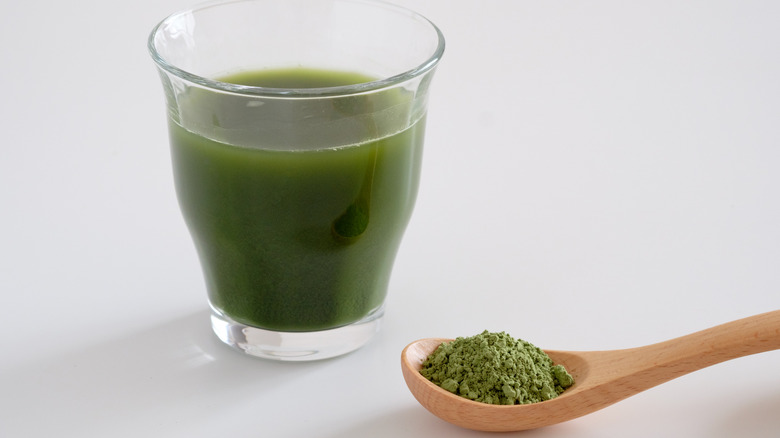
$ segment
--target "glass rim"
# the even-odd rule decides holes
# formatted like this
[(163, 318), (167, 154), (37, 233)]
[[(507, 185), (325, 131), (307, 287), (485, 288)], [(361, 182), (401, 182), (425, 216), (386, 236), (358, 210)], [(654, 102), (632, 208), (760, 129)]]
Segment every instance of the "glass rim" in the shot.
[(207, 88), (238, 94), (268, 97), (293, 98), (305, 98), (330, 97), (340, 95), (354, 95), (384, 89), (421, 76), (427, 72), (433, 70), (440, 60), (444, 52), (445, 46), (445, 40), (442, 32), (435, 24), (424, 16), (408, 8), (380, 0), (340, 0), (345, 2), (359, 3), (384, 7), (409, 16), (427, 23), (436, 32), (437, 44), (436, 49), (425, 61), (413, 68), (389, 77), (356, 84), (330, 87), (314, 88), (276, 88), (240, 85), (208, 78), (189, 72), (170, 63), (158, 52), (155, 46), (155, 38), (163, 25), (184, 14), (221, 5), (246, 2), (254, 2), (259, 0), (211, 0), (171, 14), (166, 17), (153, 27), (147, 41), (147, 47), (153, 60), (158, 67), (180, 78)]

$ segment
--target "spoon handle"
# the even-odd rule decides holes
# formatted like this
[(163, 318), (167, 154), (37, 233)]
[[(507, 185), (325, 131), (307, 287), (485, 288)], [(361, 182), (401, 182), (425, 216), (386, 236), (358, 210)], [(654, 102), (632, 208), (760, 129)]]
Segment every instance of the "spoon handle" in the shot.
[(684, 336), (655, 344), (631, 349), (595, 353), (593, 359), (604, 365), (618, 365), (621, 375), (608, 375), (600, 376), (592, 382), (594, 386), (617, 379), (622, 381), (629, 392), (636, 393), (697, 370), (729, 360), (745, 356), (773, 350), (780, 349), (780, 309), (723, 324)]

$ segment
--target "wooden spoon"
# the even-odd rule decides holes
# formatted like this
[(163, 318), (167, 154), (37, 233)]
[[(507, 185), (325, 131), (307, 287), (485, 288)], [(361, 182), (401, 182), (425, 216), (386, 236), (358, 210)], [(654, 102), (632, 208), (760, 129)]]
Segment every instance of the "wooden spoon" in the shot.
[(728, 360), (780, 348), (780, 309), (731, 322), (664, 342), (636, 348), (607, 351), (545, 351), (555, 363), (564, 365), (575, 379), (575, 384), (556, 398), (538, 403), (506, 406), (476, 402), (451, 393), (430, 382), (419, 373), (422, 363), (441, 343), (452, 339), (431, 338), (419, 340), (408, 345), (402, 352), (401, 360), (404, 379), (415, 398), (429, 411), (446, 421), (465, 428), (486, 431), (517, 431), (542, 427), (574, 419), (601, 409), (655, 386), (694, 371)]

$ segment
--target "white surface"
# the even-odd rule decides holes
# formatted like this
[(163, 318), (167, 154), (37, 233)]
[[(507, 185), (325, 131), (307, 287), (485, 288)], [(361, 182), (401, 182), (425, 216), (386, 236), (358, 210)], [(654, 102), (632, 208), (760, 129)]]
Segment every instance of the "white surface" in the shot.
[[(286, 364), (249, 359), (219, 344), (209, 331), (204, 289), (196, 257), (174, 199), (161, 88), (145, 46), (148, 31), (166, 14), (191, 5), (185, 0), (4, 2), (0, 8), (2, 155), (0, 159), (0, 292), (3, 298), (0, 374), (0, 437), (246, 437), (488, 437), (450, 426), (423, 410), (406, 390), (399, 367), (400, 349), (415, 339), (433, 336), (469, 336), (482, 330), (505, 331), (546, 348), (583, 350), (631, 347), (675, 337), (727, 321), (780, 308), (780, 2), (770, 1), (538, 1), (456, 0), (398, 1), (425, 14), (441, 27), (449, 44), (433, 86), (420, 199), (397, 261), (389, 296), (385, 328), (372, 344), (348, 356), (320, 363)], [(769, 352), (716, 366), (675, 380), (590, 416), (526, 434), (530, 437), (777, 437), (780, 426), (780, 352)]]

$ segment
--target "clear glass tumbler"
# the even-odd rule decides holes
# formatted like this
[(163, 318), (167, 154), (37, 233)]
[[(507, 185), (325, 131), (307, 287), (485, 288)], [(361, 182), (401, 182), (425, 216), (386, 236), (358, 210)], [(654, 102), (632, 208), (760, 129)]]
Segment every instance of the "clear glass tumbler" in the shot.
[(201, 263), (212, 314), (213, 331), (224, 342), (251, 355), (281, 360), (314, 360), (345, 354), (365, 344), (378, 331), (395, 256), (413, 209), (419, 183), (429, 84), (445, 47), (442, 34), (432, 22), (407, 9), (372, 0), (239, 0), (207, 3), (169, 16), (154, 28), (147, 43), (158, 69), (166, 97), (172, 160), (177, 197)]

